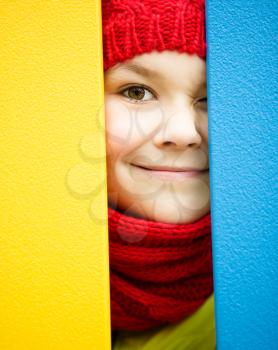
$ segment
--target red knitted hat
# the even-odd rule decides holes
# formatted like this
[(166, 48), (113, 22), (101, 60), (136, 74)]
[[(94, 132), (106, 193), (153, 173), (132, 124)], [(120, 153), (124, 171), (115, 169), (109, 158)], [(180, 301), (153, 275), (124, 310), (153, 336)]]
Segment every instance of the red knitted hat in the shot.
[(196, 53), (200, 58), (205, 58), (206, 54), (205, 23), (205, 0), (102, 0), (103, 40), (103, 48), (104, 70), (106, 70), (117, 63), (122, 62), (135, 56), (155, 50), (160, 52), (164, 50), (175, 50), (192, 54)]

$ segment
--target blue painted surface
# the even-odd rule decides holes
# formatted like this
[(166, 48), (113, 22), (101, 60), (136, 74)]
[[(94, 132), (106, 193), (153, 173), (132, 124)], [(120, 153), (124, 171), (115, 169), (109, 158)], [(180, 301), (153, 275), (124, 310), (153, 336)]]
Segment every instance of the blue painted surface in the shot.
[(212, 219), (216, 312), (217, 350), (243, 350), (278, 349), (278, 176), (278, 117), (277, 113), (278, 39), (278, 1), (207, 0), (206, 7), (207, 14), (209, 125), (210, 171), (211, 177)]

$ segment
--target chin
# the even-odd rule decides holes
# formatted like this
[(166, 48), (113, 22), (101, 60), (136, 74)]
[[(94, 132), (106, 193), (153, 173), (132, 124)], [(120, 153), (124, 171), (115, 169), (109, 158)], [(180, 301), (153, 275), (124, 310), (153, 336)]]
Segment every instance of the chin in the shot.
[(180, 224), (189, 224), (194, 222), (198, 220), (198, 219), (203, 216), (189, 216), (171, 217), (167, 217), (164, 215), (158, 216), (160, 215), (156, 215), (156, 217), (152, 219), (151, 220), (168, 224), (175, 224), (173, 225)]
[(205, 204), (203, 200), (202, 206), (197, 209), (187, 207), (178, 202), (177, 198), (172, 196), (166, 191), (160, 193), (160, 196), (149, 196), (149, 198), (140, 198), (140, 195), (134, 196), (129, 193), (122, 190), (116, 200), (117, 209), (130, 216), (147, 220), (171, 224), (188, 224), (196, 221), (205, 215), (210, 211), (210, 205), (209, 201)]
[(148, 206), (142, 207), (141, 215), (143, 211), (145, 219), (153, 221), (165, 223), (170, 224), (188, 224), (192, 223), (196, 221), (205, 215), (209, 212), (209, 208), (204, 208), (204, 210), (185, 210), (184, 207), (178, 207), (174, 205), (170, 206), (169, 207), (169, 203), (159, 203), (161, 205), (148, 207)]

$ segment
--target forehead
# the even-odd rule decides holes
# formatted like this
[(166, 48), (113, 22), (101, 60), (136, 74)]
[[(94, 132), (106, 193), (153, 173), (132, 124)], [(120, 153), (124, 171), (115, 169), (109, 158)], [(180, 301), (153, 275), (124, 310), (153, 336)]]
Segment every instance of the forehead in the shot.
[(200, 86), (206, 86), (206, 62), (196, 55), (190, 55), (186, 53), (180, 53), (176, 51), (166, 51), (160, 52), (154, 51), (150, 53), (144, 53), (122, 63), (119, 63), (109, 70), (109, 75), (114, 76), (120, 75), (124, 77), (140, 76), (149, 80), (163, 82), (167, 81), (168, 83), (173, 82), (187, 83)]

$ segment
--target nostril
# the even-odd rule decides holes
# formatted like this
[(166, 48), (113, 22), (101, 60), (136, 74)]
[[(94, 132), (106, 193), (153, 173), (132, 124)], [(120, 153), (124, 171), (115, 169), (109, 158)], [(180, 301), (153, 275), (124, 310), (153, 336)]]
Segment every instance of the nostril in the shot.
[(164, 143), (165, 145), (169, 145), (170, 143), (170, 146), (172, 142), (170, 141), (165, 141)]

